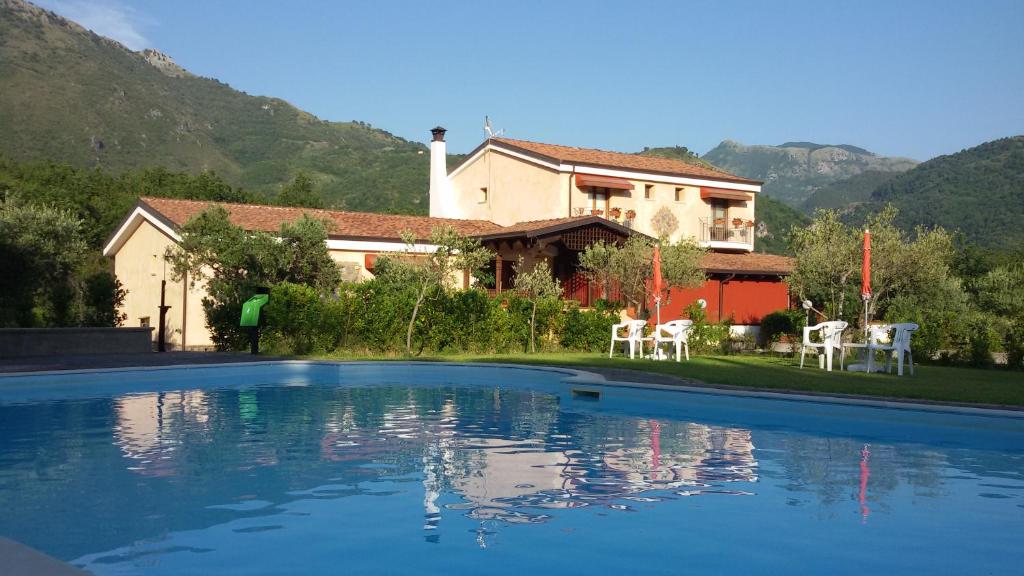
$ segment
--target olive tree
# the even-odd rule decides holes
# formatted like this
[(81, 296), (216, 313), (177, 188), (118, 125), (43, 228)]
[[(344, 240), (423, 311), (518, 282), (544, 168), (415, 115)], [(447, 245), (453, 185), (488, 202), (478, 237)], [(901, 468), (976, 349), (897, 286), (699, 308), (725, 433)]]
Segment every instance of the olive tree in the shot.
[(416, 320), (422, 307), (427, 300), (443, 293), (453, 285), (456, 273), (462, 271), (475, 274), (494, 256), (476, 240), (463, 237), (451, 226), (442, 226), (433, 229), (427, 241), (429, 248), (417, 244), (417, 237), (410, 231), (401, 232), (401, 238), (406, 245), (405, 250), (384, 255), (378, 265), (380, 269), (379, 276), (383, 281), (411, 289), (414, 294), (414, 305), (408, 322), (406, 334), (406, 353), (413, 354), (412, 341)]
[[(624, 299), (639, 310), (643, 310), (652, 287), (654, 251), (654, 241), (640, 235), (632, 235), (621, 246), (600, 241), (591, 245), (580, 254), (580, 269), (589, 280), (603, 286), (615, 285)], [(665, 287), (690, 288), (700, 286), (707, 278), (702, 266), (702, 260), (706, 252), (693, 239), (685, 238), (676, 243), (664, 241), (660, 243), (661, 269)]]
[[(954, 293), (963, 289), (959, 282), (951, 282), (954, 250), (951, 236), (944, 229), (916, 229), (911, 236), (895, 225), (897, 210), (888, 205), (881, 211), (868, 217), (865, 224), (871, 233), (871, 297), (865, 303), (869, 316), (883, 315), (888, 306), (898, 298), (905, 304), (908, 298), (919, 298), (919, 306), (930, 305), (926, 295), (933, 294), (938, 286), (943, 287), (943, 300), (960, 299)], [(821, 210), (809, 227), (793, 229), (791, 244), (796, 260), (795, 270), (789, 279), (790, 287), (802, 298), (823, 301), (826, 315), (833, 318), (845, 318), (849, 313), (848, 300), (854, 303), (853, 310), (864, 312), (857, 304), (861, 281), (863, 230), (840, 221), (838, 211)]]
[(840, 220), (839, 212), (835, 210), (819, 210), (810, 226), (801, 228), (794, 227), (789, 243), (795, 256), (796, 266), (788, 281), (791, 288), (802, 300), (810, 299), (823, 304), (826, 315), (833, 318), (842, 318), (847, 298), (850, 297), (850, 286), (860, 269), (859, 245), (856, 236), (847, 225)]
[(66, 305), (70, 303), (70, 293), (75, 291), (75, 274), (85, 258), (88, 248), (84, 237), (82, 221), (71, 212), (51, 205), (25, 203), (17, 195), (10, 193), (0, 203), (0, 267), (4, 272), (0, 277), (0, 326), (23, 326), (65, 324)]
[(558, 299), (561, 295), (561, 286), (559, 280), (553, 277), (550, 266), (546, 260), (539, 260), (535, 262), (533, 268), (528, 270), (524, 264), (524, 260), (521, 255), (515, 267), (516, 276), (514, 282), (514, 288), (522, 296), (531, 303), (530, 330), (530, 344), (532, 352), (536, 353), (535, 336), (535, 327), (537, 307), (539, 302), (550, 299)]

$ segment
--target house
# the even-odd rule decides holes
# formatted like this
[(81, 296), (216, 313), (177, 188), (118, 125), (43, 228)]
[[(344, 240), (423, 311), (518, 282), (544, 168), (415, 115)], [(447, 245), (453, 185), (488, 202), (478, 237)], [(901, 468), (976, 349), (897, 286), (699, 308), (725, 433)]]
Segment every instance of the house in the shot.
[[(783, 279), (793, 271), (791, 258), (755, 253), (755, 204), (762, 182), (741, 178), (719, 170), (677, 160), (503, 138), (489, 138), (466, 156), (465, 160), (449, 172), (445, 168), (446, 148), (444, 127), (431, 130), (430, 213), (431, 217), (484, 220), (503, 226), (503, 230), (479, 237), (498, 253), (500, 288), (510, 285), (505, 262), (516, 257), (526, 246), (542, 250), (552, 259), (553, 268), (566, 290), (566, 296), (587, 305), (598, 295), (577, 270), (579, 251), (611, 230), (622, 235), (626, 230), (675, 241), (688, 236), (710, 250), (704, 264), (710, 278), (703, 287), (693, 290), (672, 289), (662, 312), (677, 319), (685, 306), (701, 298), (707, 303), (706, 313), (711, 320), (733, 319), (735, 333), (754, 332), (763, 315), (789, 306), (789, 296)], [(604, 232), (583, 232), (583, 228), (600, 219), (611, 224)], [(554, 232), (566, 238), (560, 242), (550, 240)]]
[[(497, 138), (488, 139), (452, 171), (447, 173), (444, 129), (435, 128), (431, 145), (430, 216), (412, 216), (223, 203), (233, 223), (251, 231), (277, 232), (283, 223), (294, 221), (306, 213), (329, 223), (327, 246), (347, 282), (372, 277), (377, 255), (405, 249), (399, 233), (409, 230), (417, 239), (417, 250), (431, 250), (428, 240), (432, 229), (446, 224), (462, 234), (479, 240), (497, 254), (491, 266), (489, 291), (496, 294), (513, 287), (514, 264), (521, 256), (528, 266), (537, 259), (547, 259), (564, 287), (565, 297), (589, 305), (598, 295), (578, 270), (578, 254), (595, 241), (621, 242), (634, 233), (674, 239), (692, 235), (711, 250), (704, 262), (710, 280), (696, 290), (673, 289), (662, 313), (677, 318), (684, 306), (703, 297), (711, 320), (733, 318), (739, 332), (756, 326), (764, 314), (788, 306), (788, 292), (782, 279), (793, 269), (789, 258), (754, 253), (753, 214), (760, 183), (678, 161)], [(200, 349), (212, 346), (202, 307), (203, 285), (189, 286), (189, 279), (174, 280), (163, 258), (165, 251), (180, 241), (179, 228), (214, 203), (204, 201), (141, 198), (103, 247), (104, 255), (113, 258), (115, 274), (128, 291), (121, 312), (127, 315), (127, 325), (157, 326), (162, 294), (167, 310), (165, 334), (172, 349)], [(469, 286), (470, 278), (464, 274), (462, 285)]]

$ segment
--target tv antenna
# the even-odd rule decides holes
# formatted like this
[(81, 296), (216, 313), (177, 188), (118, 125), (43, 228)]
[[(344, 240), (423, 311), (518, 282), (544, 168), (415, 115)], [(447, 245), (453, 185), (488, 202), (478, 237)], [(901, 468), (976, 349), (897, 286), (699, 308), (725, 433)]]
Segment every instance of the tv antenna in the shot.
[(504, 133), (504, 129), (499, 130), (495, 132), (492, 127), (489, 117), (485, 115), (485, 122), (484, 127), (485, 133), (488, 139), (495, 137), (501, 137)]

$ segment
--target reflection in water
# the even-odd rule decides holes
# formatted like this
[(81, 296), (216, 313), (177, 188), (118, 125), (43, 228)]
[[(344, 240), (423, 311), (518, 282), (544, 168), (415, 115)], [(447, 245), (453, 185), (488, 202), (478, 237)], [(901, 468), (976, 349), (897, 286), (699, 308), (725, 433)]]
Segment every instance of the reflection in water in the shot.
[(115, 410), (117, 425), (114, 429), (115, 442), (131, 462), (127, 469), (149, 476), (176, 476), (174, 452), (180, 449), (186, 430), (203, 430), (209, 421), (204, 392), (198, 391), (144, 394), (124, 396), (115, 401)]
[[(341, 407), (326, 423), (319, 445), (321, 458), (333, 462), (366, 462), (401, 453), (418, 462), (423, 485), (424, 530), (437, 530), (445, 510), (460, 511), (469, 518), (517, 523), (542, 522), (551, 518), (549, 510), (602, 505), (629, 509), (622, 501), (658, 501), (670, 493), (650, 498), (639, 498), (645, 491), (687, 488), (687, 494), (700, 493), (692, 490), (735, 481), (756, 482), (757, 463), (750, 431), (697, 424), (634, 419), (615, 423), (614, 435), (591, 445), (586, 440), (593, 430), (613, 423), (594, 417), (566, 420), (552, 397), (527, 395), (528, 407), (516, 405), (517, 398), (495, 391), (490, 401), (499, 418), (495, 422), (479, 421), (480, 415), (462, 416), (453, 398), (446, 398), (437, 410), (417, 404), (414, 398), (385, 410), (378, 421), (361, 426), (356, 423), (350, 406)], [(504, 423), (515, 428), (511, 436), (500, 427), (503, 409), (529, 417)], [(442, 506), (437, 503), (445, 489), (459, 496), (462, 502)]]
[[(493, 550), (497, 534), (522, 529), (550, 535), (544, 528), (581, 529), (583, 516), (612, 531), (630, 515), (652, 521), (665, 509), (676, 513), (661, 530), (678, 529), (687, 515), (707, 529), (717, 520), (730, 533), (743, 529), (747, 514), (780, 520), (799, 513), (808, 540), (820, 533), (815, 521), (863, 528), (868, 518), (891, 517), (899, 493), (930, 502), (948, 496), (953, 482), (974, 479), (997, 469), (1006, 477), (987, 492), (1023, 495), (1020, 454), (989, 461), (990, 454), (865, 442), (858, 439), (617, 414), (607, 404), (563, 405), (558, 395), (514, 389), (383, 387), (283, 386), (233, 390), (162, 392), (83, 401), (0, 407), (0, 532), (92, 569), (170, 555), (223, 553), (263, 535), (300, 534), (305, 522), (322, 522), (349, 538), (348, 520), (407, 553), (411, 530), (419, 544), (462, 545)], [(39, 518), (59, 518), (63, 531), (56, 537)], [(375, 511), (395, 508), (387, 522), (376, 522)]]
[(860, 464), (860, 479), (858, 499), (860, 506), (862, 518), (862, 522), (866, 524), (870, 511), (867, 505), (867, 487), (870, 471), (868, 461), (870, 456), (869, 447), (866, 443), (861, 453), (862, 458)]

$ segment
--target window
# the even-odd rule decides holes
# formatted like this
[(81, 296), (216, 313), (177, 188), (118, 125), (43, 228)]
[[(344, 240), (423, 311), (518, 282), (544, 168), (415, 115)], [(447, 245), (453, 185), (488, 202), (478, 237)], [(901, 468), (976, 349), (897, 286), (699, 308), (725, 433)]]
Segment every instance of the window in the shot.
[(478, 203), (482, 204), (486, 204), (488, 201), (488, 187), (481, 187), (479, 196)]
[(652, 199), (654, 195), (654, 185), (650, 184), (646, 184), (644, 190), (644, 198), (648, 200)]
[(711, 203), (712, 217), (716, 226), (720, 225), (725, 226), (728, 216), (728, 205), (727, 201), (717, 199), (713, 199)]
[(591, 192), (592, 206), (592, 211), (599, 211), (603, 214), (608, 207), (610, 192), (608, 188), (603, 188), (593, 187)]
[(684, 193), (685, 191), (683, 187), (676, 187), (674, 190), (674, 200), (677, 202), (682, 202), (684, 197)]
[(150, 317), (146, 316), (148, 317), (141, 317), (139, 321), (139, 326), (145, 328), (150, 327)]

